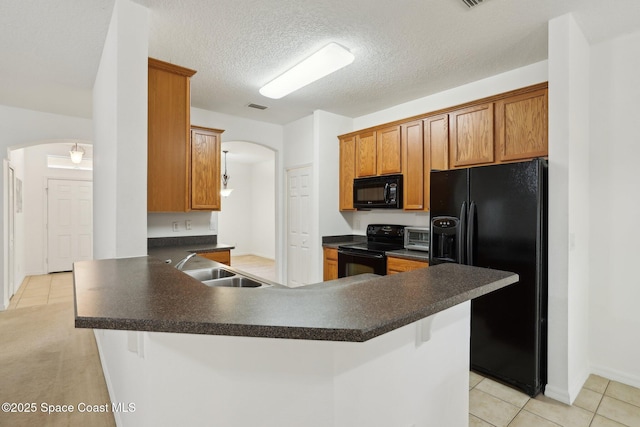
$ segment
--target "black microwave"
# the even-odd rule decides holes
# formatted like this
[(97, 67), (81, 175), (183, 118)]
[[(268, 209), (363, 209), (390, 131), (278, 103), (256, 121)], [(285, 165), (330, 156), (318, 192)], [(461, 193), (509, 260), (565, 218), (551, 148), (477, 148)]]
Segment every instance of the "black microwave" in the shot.
[(388, 175), (386, 176), (381, 176), (365, 178), (358, 178), (354, 179), (353, 196), (353, 208), (362, 209), (383, 208), (388, 209), (403, 209), (403, 191), (402, 187), (403, 179), (403, 175)]

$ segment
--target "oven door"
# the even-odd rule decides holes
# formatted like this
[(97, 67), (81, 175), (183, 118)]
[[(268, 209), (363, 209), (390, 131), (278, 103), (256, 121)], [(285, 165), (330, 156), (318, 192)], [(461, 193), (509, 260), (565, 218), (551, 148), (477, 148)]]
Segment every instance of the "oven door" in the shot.
[(357, 275), (367, 273), (372, 273), (380, 275), (386, 275), (387, 263), (385, 255), (360, 251), (352, 251), (344, 249), (338, 249), (338, 276), (339, 278)]

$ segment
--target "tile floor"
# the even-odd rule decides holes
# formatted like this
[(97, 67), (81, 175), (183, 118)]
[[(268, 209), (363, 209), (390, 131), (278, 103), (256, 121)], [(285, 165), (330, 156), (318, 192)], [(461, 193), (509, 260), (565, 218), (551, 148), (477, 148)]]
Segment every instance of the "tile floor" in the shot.
[[(469, 412), (469, 427), (640, 427), (640, 389), (632, 387), (594, 375), (590, 376), (573, 405), (569, 406), (541, 395), (533, 399), (522, 393), (494, 381), (471, 372), (469, 388), (470, 397)], [(15, 296), (11, 300), (9, 309), (49, 304), (73, 300), (72, 273), (56, 273), (47, 275), (30, 276), (25, 279)], [(262, 260), (248, 257), (239, 257), (232, 265), (257, 275), (264, 274), (273, 271), (273, 265)]]
[(43, 275), (27, 276), (16, 293), (11, 299), (8, 309), (12, 309), (63, 302), (73, 301), (73, 281), (71, 272), (66, 272)]
[(640, 427), (640, 389), (632, 387), (595, 375), (591, 375), (572, 406), (566, 405), (542, 395), (532, 399), (520, 392), (471, 372), (470, 379), (469, 427), (476, 427), (590, 427)]

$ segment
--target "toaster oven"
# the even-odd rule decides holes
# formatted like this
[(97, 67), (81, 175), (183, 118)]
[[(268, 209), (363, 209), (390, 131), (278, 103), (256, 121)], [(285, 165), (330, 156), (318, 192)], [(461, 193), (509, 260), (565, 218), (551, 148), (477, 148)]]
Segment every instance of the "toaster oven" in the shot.
[(404, 240), (404, 245), (405, 249), (425, 251), (429, 252), (430, 231), (428, 227), (416, 227), (408, 226), (405, 227)]

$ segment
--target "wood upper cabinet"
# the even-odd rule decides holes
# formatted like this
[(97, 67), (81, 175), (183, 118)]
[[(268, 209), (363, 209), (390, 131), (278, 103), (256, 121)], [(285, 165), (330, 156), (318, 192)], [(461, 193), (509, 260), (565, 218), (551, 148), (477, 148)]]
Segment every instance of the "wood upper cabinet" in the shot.
[(430, 153), (430, 166), (428, 170), (449, 170), (449, 114), (440, 114), (440, 115), (429, 117), (424, 120), (424, 136), (425, 144), (429, 147)]
[(189, 170), (190, 96), (190, 78), (196, 71), (149, 58), (148, 63), (148, 182), (147, 206), (149, 212), (168, 212), (187, 211), (189, 207)]
[(424, 261), (412, 260), (389, 256), (387, 259), (387, 275), (411, 271), (417, 269), (424, 268), (428, 267), (428, 262)]
[(401, 124), (402, 156), (402, 163), (404, 166), (403, 181), (403, 202), (405, 210), (421, 210), (425, 209), (425, 200), (428, 204), (428, 181), (429, 175), (428, 160), (428, 149), (426, 149), (423, 136), (423, 124), (421, 120)]
[(392, 126), (380, 130), (376, 132), (377, 148), (377, 175), (397, 174), (402, 173), (401, 152), (401, 141), (400, 126)]
[(221, 206), (220, 199), (220, 178), (221, 174), (220, 161), (220, 141), (222, 130), (191, 126), (191, 148), (190, 155), (191, 159), (190, 184), (190, 196), (191, 194), (190, 207), (193, 210), (210, 210), (208, 211), (220, 210)]
[(323, 281), (333, 280), (338, 278), (338, 260), (337, 249), (333, 248), (329, 248), (325, 247), (323, 250), (324, 259), (323, 266)]
[(495, 110), (496, 116), (496, 151), (497, 161), (502, 162), (528, 159), (538, 157), (548, 156), (548, 89), (542, 89), (531, 92), (513, 96), (496, 102)]
[(372, 131), (359, 134), (355, 136), (356, 150), (356, 177), (360, 177), (375, 176), (377, 173), (377, 149), (376, 132)]
[(392, 126), (376, 131), (369, 131), (361, 133), (355, 136), (356, 146), (356, 177), (365, 177), (392, 174), (402, 174), (400, 126)]
[(339, 171), (339, 211), (345, 211), (354, 210), (353, 203), (353, 181), (355, 177), (356, 153), (356, 138), (353, 136), (350, 137), (339, 139), (339, 153), (340, 158)]
[(457, 110), (449, 113), (449, 149), (450, 167), (455, 168), (494, 163), (494, 103), (486, 103)]

